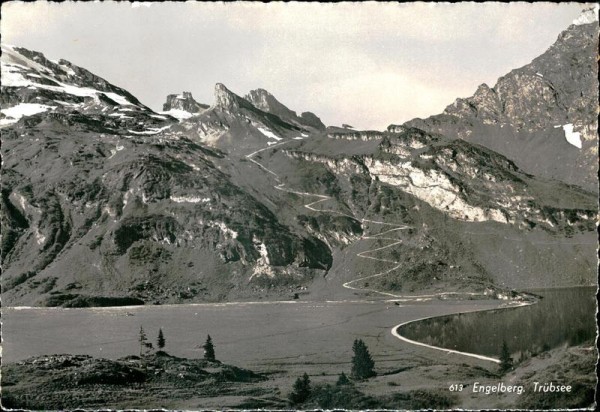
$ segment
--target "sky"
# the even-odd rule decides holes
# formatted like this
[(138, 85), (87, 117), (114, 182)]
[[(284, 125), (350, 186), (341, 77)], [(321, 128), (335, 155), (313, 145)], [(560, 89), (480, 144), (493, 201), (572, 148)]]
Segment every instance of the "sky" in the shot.
[(190, 91), (198, 102), (209, 104), (213, 102), (214, 84), (221, 82), (240, 96), (257, 87), (266, 89), (292, 110), (314, 112), (328, 125), (350, 124), (357, 128), (382, 130), (390, 124), (439, 113), (458, 97), (469, 97), (481, 82), (493, 86), (498, 77), (529, 62), (548, 48), (589, 3), (377, 3), (256, 3), (248, 2), (214, 3), (189, 2), (181, 3), (74, 2), (50, 3), (37, 1), (30, 3), (14, 2), (2, 3), (1, 42), (42, 52), (50, 59), (64, 59), (84, 68), (127, 90), (154, 110), (161, 110), (168, 94)]

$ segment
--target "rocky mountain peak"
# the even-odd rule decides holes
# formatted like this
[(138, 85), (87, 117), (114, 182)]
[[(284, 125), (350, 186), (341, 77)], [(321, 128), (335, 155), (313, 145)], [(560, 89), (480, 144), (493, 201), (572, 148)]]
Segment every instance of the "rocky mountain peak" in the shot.
[(597, 9), (585, 10), (575, 22), (560, 34), (554, 44), (530, 63), (514, 70), (499, 78), (493, 88), (481, 84), (471, 97), (458, 99), (446, 108), (442, 114), (425, 119), (413, 119), (405, 124), (452, 138), (460, 138), (482, 145), (511, 158), (524, 170), (531, 173), (581, 186), (589, 190), (597, 191), (597, 103), (598, 99), (597, 66), (598, 34)]
[(164, 116), (160, 116), (144, 105), (132, 94), (87, 70), (65, 60), (50, 60), (40, 52), (3, 44), (1, 60), (2, 86), (2, 109), (0, 115), (0, 126), (11, 125), (35, 116), (34, 122), (45, 120), (50, 122), (73, 125), (78, 128), (108, 131), (115, 134), (128, 133), (155, 134), (174, 119)]
[(229, 90), (225, 85), (221, 83), (217, 83), (215, 86), (214, 99), (214, 106), (226, 109), (231, 109), (240, 108), (242, 98)]
[(320, 130), (324, 130), (326, 127), (325, 125), (318, 116), (311, 112), (303, 112), (300, 117), (302, 120), (302, 124), (313, 127)]
[(264, 89), (258, 88), (260, 89), (252, 90), (244, 97), (249, 101), (256, 107), (266, 112), (274, 114), (281, 114), (286, 115), (290, 117), (296, 117), (296, 113), (288, 108), (277, 100), (274, 96)]
[(163, 105), (163, 111), (179, 110), (193, 114), (198, 113), (210, 106), (201, 104), (196, 101), (192, 96), (191, 92), (185, 92), (185, 91), (181, 94), (171, 94), (167, 96), (167, 101)]
[(298, 116), (296, 112), (291, 110), (279, 101), (270, 93), (264, 89), (259, 88), (251, 91), (244, 97), (256, 107), (265, 112), (273, 114), (287, 122), (301, 126), (309, 126), (320, 130), (324, 130), (325, 126), (317, 116), (310, 112), (305, 112)]

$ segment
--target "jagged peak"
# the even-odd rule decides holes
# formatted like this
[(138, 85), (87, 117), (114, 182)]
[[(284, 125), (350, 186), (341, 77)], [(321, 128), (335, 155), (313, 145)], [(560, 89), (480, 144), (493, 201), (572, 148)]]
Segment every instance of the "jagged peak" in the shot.
[(184, 91), (180, 94), (169, 94), (167, 97), (166, 103), (163, 104), (163, 111), (178, 110), (182, 110), (191, 113), (197, 113), (204, 109), (208, 108), (210, 106), (199, 103), (193, 97), (191, 92)]
[(256, 107), (266, 112), (286, 117), (296, 118), (297, 116), (296, 112), (291, 110), (279, 101), (270, 93), (266, 89), (258, 88), (249, 92), (244, 98), (250, 102)]
[(486, 83), (481, 83), (477, 88), (476, 93), (488, 92), (492, 90), (491, 89)]
[(64, 59), (57, 61), (48, 59), (43, 53), (18, 46), (2, 44), (2, 83), (3, 87), (26, 88), (33, 90), (44, 90), (51, 93), (61, 93), (71, 96), (84, 97), (101, 98), (100, 93), (104, 93), (112, 101), (120, 105), (132, 105), (144, 110), (150, 110), (140, 102), (137, 98), (127, 91), (113, 84), (93, 73)]
[(215, 99), (214, 103), (215, 107), (228, 108), (228, 109), (240, 107), (240, 104), (243, 99), (228, 89), (224, 84), (220, 83), (216, 83), (214, 95)]
[(249, 95), (256, 94), (266, 96), (274, 97), (271, 93), (266, 90), (262, 88), (257, 88), (259, 89), (251, 90), (249, 93)]

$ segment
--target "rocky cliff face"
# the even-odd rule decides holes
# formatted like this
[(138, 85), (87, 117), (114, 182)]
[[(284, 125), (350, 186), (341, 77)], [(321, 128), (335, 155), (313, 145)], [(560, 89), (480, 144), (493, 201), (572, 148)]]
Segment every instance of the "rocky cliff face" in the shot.
[(425, 119), (414, 119), (405, 124), (454, 138), (459, 138), (483, 145), (509, 157), (527, 172), (577, 185), (589, 190), (597, 191), (597, 115), (598, 87), (597, 76), (598, 22), (586, 23), (584, 18), (560, 34), (556, 42), (543, 54), (527, 65), (512, 71), (499, 79), (493, 89), (484, 84), (478, 87), (474, 95), (468, 98), (458, 99), (446, 108), (442, 114)]
[[(308, 204), (313, 216), (325, 219), (347, 219), (342, 226), (321, 226), (319, 230), (333, 250), (342, 246), (328, 276), (350, 280), (345, 268), (364, 274), (385, 272), (385, 275), (354, 285), (393, 292), (466, 289), (483, 290), (492, 284), (518, 288), (545, 285), (593, 284), (595, 277), (595, 230), (597, 207), (595, 196), (575, 186), (538, 178), (523, 172), (514, 162), (488, 149), (460, 140), (454, 140), (413, 128), (400, 127), (401, 133), (385, 132), (376, 140), (335, 139), (322, 135), (288, 145), (261, 161), (297, 190), (325, 195)], [(303, 218), (301, 222), (313, 230), (319, 224)], [(361, 231), (351, 230), (353, 220), (360, 224)], [(335, 244), (334, 230), (341, 241)], [(568, 266), (575, 261), (577, 269)], [(405, 224), (408, 230), (398, 229)]]
[(167, 96), (167, 99), (163, 106), (163, 112), (179, 119), (183, 119), (191, 117), (193, 115), (201, 112), (209, 107), (208, 105), (201, 104), (194, 100), (193, 95), (189, 92), (184, 92), (181, 94), (172, 94)]
[[(375, 154), (347, 156), (339, 155), (334, 157), (295, 150), (282, 150), (292, 158), (326, 165), (337, 176), (357, 174), (362, 174), (410, 194), (450, 217), (467, 222), (493, 221), (505, 224), (518, 225), (522, 230), (537, 226), (552, 232), (570, 227), (581, 232), (594, 230), (595, 210), (592, 202), (583, 202), (583, 209), (562, 208), (540, 188), (548, 184), (522, 172), (512, 161), (490, 150), (459, 140), (452, 141), (441, 136), (434, 136), (415, 128), (399, 133), (381, 133), (379, 149)], [(550, 184), (554, 189), (563, 191), (565, 197), (586, 198), (585, 192), (566, 185)]]
[(299, 116), (294, 112), (281, 103), (272, 95), (267, 91), (263, 89), (257, 89), (249, 92), (245, 97), (245, 99), (252, 103), (257, 108), (269, 113), (273, 114), (290, 123), (300, 126), (309, 127), (321, 130), (325, 129), (325, 125), (321, 121), (316, 115), (310, 112), (304, 112)]

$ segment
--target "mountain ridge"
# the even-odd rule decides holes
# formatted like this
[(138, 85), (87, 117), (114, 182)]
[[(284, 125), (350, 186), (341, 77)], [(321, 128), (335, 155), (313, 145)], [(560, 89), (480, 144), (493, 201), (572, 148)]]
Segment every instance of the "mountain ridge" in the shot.
[(530, 63), (501, 76), (493, 88), (482, 83), (472, 97), (460, 98), (446, 108), (443, 113), (423, 119), (415, 119), (405, 122), (405, 126), (411, 126), (480, 144), (508, 156), (530, 173), (582, 186), (588, 190), (597, 191), (597, 114), (598, 66), (595, 57), (598, 46), (598, 26), (596, 22), (572, 25), (560, 34), (556, 42)]
[[(390, 126), (383, 132), (327, 127), (308, 111), (299, 116), (264, 89), (253, 90), (244, 98), (217, 82), (212, 105), (196, 103), (191, 94), (168, 95), (164, 113), (153, 112), (124, 90), (67, 61), (51, 62), (38, 53), (14, 47), (2, 56), (2, 226), (3, 300), (10, 305), (80, 306), (106, 302), (180, 303), (306, 295), (323, 299), (380, 293), (397, 296), (425, 291), (435, 294), (446, 292), (500, 296), (499, 289), (582, 284), (593, 284), (595, 271), (595, 226), (598, 200), (589, 191), (533, 173), (509, 155), (488, 147), (475, 137), (486, 131), (512, 130), (508, 136), (545, 138), (548, 130), (555, 132), (555, 120), (573, 120), (571, 133), (581, 133), (583, 151), (590, 147), (586, 130), (594, 125), (584, 103), (594, 96), (576, 96), (579, 85), (564, 93), (579, 104), (561, 105), (551, 90), (567, 90), (549, 74), (530, 73), (539, 66), (511, 72), (497, 89), (482, 85), (472, 98), (457, 100), (444, 115)], [(572, 66), (582, 73), (589, 69), (587, 51), (577, 44), (589, 44), (589, 23), (568, 30), (557, 47), (535, 64), (549, 65), (570, 59), (577, 52), (586, 55)], [(535, 91), (519, 97), (515, 91), (525, 84)], [(532, 118), (527, 120), (519, 102), (527, 102)], [(572, 77), (584, 83), (591, 80), (573, 70)], [(539, 102), (549, 102), (556, 106), (546, 113)]]

